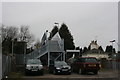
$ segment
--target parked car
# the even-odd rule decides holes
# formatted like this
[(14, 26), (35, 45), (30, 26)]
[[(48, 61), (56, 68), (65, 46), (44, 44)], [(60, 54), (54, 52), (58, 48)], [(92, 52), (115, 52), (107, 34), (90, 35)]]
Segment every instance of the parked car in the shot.
[(67, 74), (71, 74), (71, 67), (64, 61), (55, 61), (54, 63), (49, 66), (49, 69), (51, 73), (56, 74), (62, 73)]
[(43, 75), (43, 66), (40, 60), (38, 59), (31, 59), (27, 60), (25, 68), (25, 73), (27, 74), (32, 72), (39, 73), (42, 75)]
[(94, 74), (98, 74), (99, 69), (100, 71), (101, 65), (97, 60), (95, 57), (81, 57), (77, 59), (74, 61), (75, 62), (71, 64), (72, 69), (73, 71), (78, 73), (79, 74), (86, 74), (88, 72), (93, 72)]

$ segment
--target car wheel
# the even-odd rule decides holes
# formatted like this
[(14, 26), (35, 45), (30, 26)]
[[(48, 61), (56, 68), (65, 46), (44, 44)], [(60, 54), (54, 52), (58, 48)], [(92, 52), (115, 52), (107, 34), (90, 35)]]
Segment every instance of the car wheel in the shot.
[(52, 73), (51, 69), (50, 71), (49, 69), (49, 73)]
[(56, 71), (54, 69), (53, 74), (56, 75)]
[(80, 68), (78, 74), (85, 74), (85, 71), (81, 69)]
[(71, 75), (71, 72), (69, 72), (68, 75)]
[(44, 75), (43, 71), (41, 71), (41, 75)]
[(29, 75), (28, 74), (25, 70), (25, 75)]
[(78, 74), (82, 74), (82, 70), (80, 69), (79, 68)]
[(25, 70), (25, 74), (27, 77), (28, 73), (28, 72), (29, 71)]
[(39, 75), (43, 75), (44, 73), (44, 71), (42, 70), (40, 70), (38, 71)]
[(94, 71), (94, 74), (98, 74), (98, 71)]

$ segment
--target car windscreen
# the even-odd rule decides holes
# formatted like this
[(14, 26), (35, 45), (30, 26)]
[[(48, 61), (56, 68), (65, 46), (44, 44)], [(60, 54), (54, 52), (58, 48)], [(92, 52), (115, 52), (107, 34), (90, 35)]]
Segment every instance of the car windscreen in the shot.
[(63, 61), (62, 61), (55, 62), (55, 65), (58, 66), (62, 65), (67, 66), (67, 63)]
[(83, 61), (85, 62), (89, 62), (92, 63), (90, 62), (95, 63), (97, 62), (97, 59), (95, 58), (84, 58)]
[(27, 64), (41, 64), (41, 61), (39, 60), (28, 60)]

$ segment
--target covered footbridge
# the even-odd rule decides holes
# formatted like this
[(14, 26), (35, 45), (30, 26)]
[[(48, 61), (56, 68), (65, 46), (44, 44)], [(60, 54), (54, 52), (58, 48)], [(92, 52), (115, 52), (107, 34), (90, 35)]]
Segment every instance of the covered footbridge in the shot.
[(41, 47), (38, 49), (36, 49), (32, 52), (26, 55), (26, 61), (27, 59), (36, 58), (43, 58), (41, 57), (46, 56), (47, 60), (46, 58), (47, 62), (46, 60), (48, 66), (49, 66), (51, 61), (60, 60), (65, 61), (65, 57), (64, 44), (64, 40), (62, 39), (61, 38), (58, 32), (52, 37), (53, 38), (49, 40), (47, 36), (48, 32), (46, 31), (43, 36), (41, 42)]

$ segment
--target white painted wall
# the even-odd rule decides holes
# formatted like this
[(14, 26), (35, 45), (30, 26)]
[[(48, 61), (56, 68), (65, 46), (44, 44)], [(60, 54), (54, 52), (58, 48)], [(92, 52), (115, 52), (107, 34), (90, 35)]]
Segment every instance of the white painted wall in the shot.
[(106, 54), (100, 54), (96, 53), (98, 54), (91, 54), (81, 55), (84, 57), (96, 57), (97, 59), (102, 58), (106, 58), (107, 60), (109, 56)]

